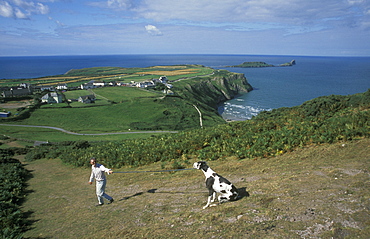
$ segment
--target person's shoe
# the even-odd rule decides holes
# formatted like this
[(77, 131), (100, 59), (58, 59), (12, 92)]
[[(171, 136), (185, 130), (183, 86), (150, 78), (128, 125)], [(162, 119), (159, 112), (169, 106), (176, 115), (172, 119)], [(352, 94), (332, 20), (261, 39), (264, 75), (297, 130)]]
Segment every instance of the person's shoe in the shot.
[(105, 205), (103, 204), (96, 204), (98, 205), (94, 205), (98, 207), (99, 206)]
[(113, 203), (114, 201), (113, 197), (110, 201), (109, 199), (109, 204)]

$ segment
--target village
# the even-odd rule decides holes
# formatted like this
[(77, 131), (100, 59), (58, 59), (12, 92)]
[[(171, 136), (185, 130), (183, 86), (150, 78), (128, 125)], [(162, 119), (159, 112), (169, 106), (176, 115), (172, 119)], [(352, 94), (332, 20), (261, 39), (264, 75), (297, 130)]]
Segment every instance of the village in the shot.
[[(173, 94), (172, 89), (174, 85), (170, 84), (166, 76), (162, 76), (157, 79), (152, 79), (139, 82), (132, 81), (128, 83), (121, 82), (117, 81), (110, 81), (108, 82), (100, 80), (92, 80), (77, 87), (68, 87), (67, 83), (63, 83), (52, 85), (35, 85), (24, 83), (19, 84), (18, 86), (6, 87), (0, 87), (1, 96), (4, 98), (15, 98), (28, 96), (33, 95), (36, 93), (42, 93), (41, 103), (46, 104), (55, 104), (62, 103), (66, 101), (71, 102), (78, 102), (86, 104), (95, 103), (96, 97), (94, 94), (82, 95), (75, 99), (65, 99), (62, 93), (66, 91), (75, 90), (91, 90), (96, 88), (107, 87), (135, 87), (145, 89), (157, 89), (161, 90), (165, 94)], [(0, 112), (0, 117), (9, 117), (12, 113), (3, 111), (5, 112)]]
[[(61, 103), (61, 95), (57, 92), (61, 92), (69, 90), (88, 90), (96, 88), (105, 87), (123, 86), (128, 87), (134, 87), (146, 89), (153, 89), (160, 85), (162, 90), (164, 94), (170, 94), (174, 93), (169, 89), (173, 89), (173, 85), (168, 83), (169, 82), (166, 76), (162, 76), (157, 79), (152, 79), (139, 82), (132, 81), (128, 83), (116, 81), (110, 81), (108, 82), (100, 80), (92, 80), (77, 87), (68, 87), (67, 83), (63, 83), (52, 85), (35, 85), (24, 83), (19, 84), (18, 86), (4, 87), (0, 88), (1, 95), (3, 98), (18, 97), (32, 95), (35, 93), (49, 92), (43, 95), (41, 99), (43, 103)], [(91, 103), (92, 99), (84, 99), (87, 97), (81, 96), (77, 101), (84, 103)]]

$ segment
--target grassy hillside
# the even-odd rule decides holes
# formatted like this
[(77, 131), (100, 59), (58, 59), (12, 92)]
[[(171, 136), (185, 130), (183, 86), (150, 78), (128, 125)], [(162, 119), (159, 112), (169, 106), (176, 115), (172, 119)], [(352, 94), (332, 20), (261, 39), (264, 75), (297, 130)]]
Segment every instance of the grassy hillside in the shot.
[(357, 139), (370, 136), (370, 90), (366, 92), (349, 96), (333, 96), (320, 97), (306, 102), (300, 106), (289, 108), (283, 108), (261, 113), (256, 117), (246, 121), (223, 124), (210, 128), (183, 131), (176, 134), (170, 134), (141, 139), (104, 142), (83, 144), (83, 147), (78, 147), (73, 144), (51, 144), (36, 148), (27, 155), (29, 160), (34, 160), (39, 158), (48, 157), (52, 158), (58, 156), (66, 163), (76, 166), (83, 166), (87, 164), (86, 158), (98, 155), (104, 163), (111, 167), (121, 167), (126, 165), (137, 166), (159, 162), (170, 164), (175, 168), (181, 168), (187, 161), (187, 157), (196, 157), (202, 160), (221, 160), (228, 157), (247, 158), (267, 158), (289, 152), (308, 145), (317, 145)]
[[(118, 104), (111, 104), (100, 107), (86, 107), (80, 108), (76, 107), (68, 108), (42, 108), (34, 112), (31, 117), (22, 121), (22, 124), (33, 125), (38, 125), (55, 126), (79, 133), (94, 133), (113, 132), (128, 131), (129, 129), (142, 130), (175, 130), (182, 127), (187, 128), (198, 124), (198, 120), (192, 124), (176, 126), (181, 123), (181, 118), (185, 117), (197, 119), (197, 112), (192, 106), (187, 104), (176, 98), (166, 98), (162, 99), (150, 98), (139, 98), (134, 101), (126, 102)], [(173, 104), (177, 105), (177, 108), (171, 106)], [(188, 111), (189, 115), (185, 115)]]
[[(279, 109), (262, 113), (251, 120), (220, 125), (212, 128), (186, 131), (177, 134), (156, 136), (145, 139), (106, 142), (70, 141), (40, 146), (28, 152), (25, 158), (21, 158), (33, 175), (29, 181), (29, 195), (20, 212), (12, 203), (4, 210), (1, 225), (26, 232), (26, 237), (49, 238), (99, 238), (103, 236), (113, 238), (149, 238), (177, 237), (190, 238), (199, 237), (262, 238), (368, 238), (370, 234), (369, 197), (370, 127), (369, 122), (370, 90), (364, 93), (347, 96), (330, 96), (316, 98), (297, 107)], [(207, 198), (203, 174), (195, 169), (173, 173), (145, 173), (119, 174), (123, 171), (143, 171), (176, 168), (191, 168), (192, 162), (205, 159), (211, 167), (236, 185), (242, 195), (238, 201), (226, 203), (206, 210), (202, 210)], [(97, 157), (100, 162), (118, 172), (109, 176), (108, 192), (116, 199), (113, 204), (98, 208), (93, 206), (96, 202), (94, 187), (88, 186), (89, 168), (72, 166), (87, 166), (87, 160), (92, 156)], [(22, 185), (13, 181), (3, 184), (1, 192), (3, 196), (16, 195), (16, 199), (23, 197), (6, 185)]]
[[(173, 173), (112, 174), (108, 176), (107, 192), (114, 197), (115, 203), (98, 208), (94, 207), (96, 203), (95, 188), (87, 184), (90, 172), (89, 168), (72, 168), (63, 164), (58, 160), (40, 160), (27, 163), (26, 168), (32, 171), (33, 177), (28, 181), (29, 185), (28, 189), (33, 191), (28, 197), (23, 207), (24, 211), (33, 211), (29, 218), (33, 222), (31, 229), (24, 236), (32, 238), (256, 238), (370, 238), (369, 198), (370, 194), (370, 163), (370, 139), (358, 140), (327, 145), (305, 147), (293, 152), (267, 159), (250, 160), (250, 159), (237, 160), (230, 158), (226, 160), (209, 162), (210, 166), (218, 173), (228, 178), (242, 193), (242, 199), (203, 210), (207, 196), (203, 174), (197, 170), (184, 171)], [(154, 170), (162, 168), (158, 163), (134, 169), (137, 170)], [(133, 169), (127, 168), (113, 168), (117, 171), (127, 171)], [(197, 159), (191, 158), (187, 167)]]

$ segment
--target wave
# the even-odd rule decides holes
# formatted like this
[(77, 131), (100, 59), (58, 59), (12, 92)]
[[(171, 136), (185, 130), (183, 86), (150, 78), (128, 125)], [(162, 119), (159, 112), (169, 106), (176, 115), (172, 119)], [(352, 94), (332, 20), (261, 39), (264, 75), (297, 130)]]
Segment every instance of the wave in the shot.
[(224, 109), (222, 115), (223, 118), (229, 120), (246, 120), (250, 119), (254, 116), (258, 115), (260, 112), (265, 111), (269, 111), (273, 109), (269, 108), (266, 108), (257, 106), (247, 105), (243, 105), (235, 104), (228, 102), (227, 101), (224, 105)]

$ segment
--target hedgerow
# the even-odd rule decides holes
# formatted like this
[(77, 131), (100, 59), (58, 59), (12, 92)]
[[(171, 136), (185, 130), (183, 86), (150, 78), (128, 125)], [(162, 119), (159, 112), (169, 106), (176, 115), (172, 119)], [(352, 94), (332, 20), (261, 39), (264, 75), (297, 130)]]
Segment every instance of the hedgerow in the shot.
[(23, 233), (28, 229), (29, 223), (26, 216), (20, 209), (21, 204), (26, 195), (25, 189), (27, 180), (30, 176), (30, 174), (22, 165), (19, 161), (13, 158), (14, 152), (8, 149), (1, 149), (0, 152), (0, 219), (0, 238), (5, 238), (9, 239), (16, 238), (23, 238)]
[[(263, 112), (250, 120), (219, 125), (211, 128), (185, 131), (179, 133), (152, 137), (145, 139), (93, 143), (89, 146), (75, 148), (68, 146), (58, 147), (59, 155), (63, 162), (76, 166), (87, 166), (89, 157), (96, 157), (109, 167), (118, 168), (124, 166), (136, 166), (148, 164), (155, 162), (171, 162), (176, 161), (176, 165), (180, 166), (189, 155), (196, 157), (200, 160), (216, 160), (232, 156), (239, 158), (249, 158), (270, 157), (291, 151), (297, 148), (312, 144), (319, 144), (350, 140), (370, 136), (370, 89), (367, 92), (350, 96), (339, 96), (335, 95), (317, 98), (295, 107), (275, 109), (271, 111)], [(43, 148), (34, 150), (35, 154)]]

